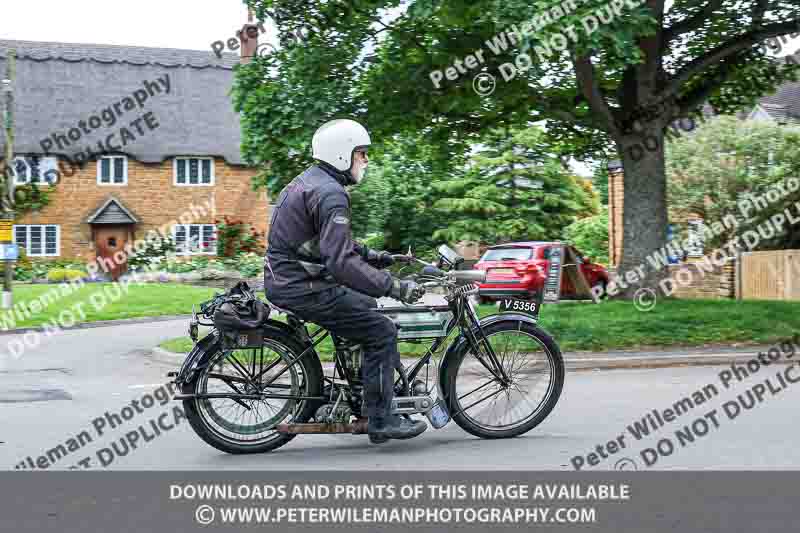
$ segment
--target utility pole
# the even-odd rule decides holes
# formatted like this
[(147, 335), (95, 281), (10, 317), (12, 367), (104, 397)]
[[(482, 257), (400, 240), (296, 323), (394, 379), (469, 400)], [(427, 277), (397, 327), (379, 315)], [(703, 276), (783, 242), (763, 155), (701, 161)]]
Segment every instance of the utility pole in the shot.
[(0, 246), (3, 250), (2, 259), (4, 266), (4, 277), (1, 307), (5, 309), (10, 309), (13, 303), (12, 292), (13, 268), (13, 261), (9, 257), (8, 249), (13, 248), (12, 228), (15, 216), (14, 208), (13, 154), (14, 132), (13, 106), (14, 102), (13, 86), (16, 76), (16, 50), (8, 50), (6, 57), (6, 77), (2, 81), (3, 91), (5, 95), (5, 125), (6, 145), (4, 162), (5, 168), (2, 177), (2, 190), (0, 190)]

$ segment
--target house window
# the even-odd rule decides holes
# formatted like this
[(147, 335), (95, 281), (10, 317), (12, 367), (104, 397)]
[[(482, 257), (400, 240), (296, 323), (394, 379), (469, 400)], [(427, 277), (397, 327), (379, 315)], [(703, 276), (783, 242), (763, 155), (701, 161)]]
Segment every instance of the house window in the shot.
[(58, 161), (56, 157), (23, 156), (18, 156), (13, 161), (12, 170), (15, 185), (23, 185), (31, 183), (35, 183), (41, 185), (51, 185), (56, 183), (59, 176), (58, 165)]
[(174, 165), (174, 184), (181, 186), (208, 186), (214, 184), (214, 162), (212, 158), (176, 158)]
[(59, 256), (60, 240), (60, 227), (57, 225), (14, 225), (14, 239), (20, 249), (25, 251), (28, 256)]
[(127, 185), (128, 175), (128, 166), (127, 157), (123, 156), (102, 156), (97, 162), (97, 185)]
[(176, 246), (176, 255), (216, 254), (216, 227), (212, 224), (182, 224), (173, 226), (173, 235)]

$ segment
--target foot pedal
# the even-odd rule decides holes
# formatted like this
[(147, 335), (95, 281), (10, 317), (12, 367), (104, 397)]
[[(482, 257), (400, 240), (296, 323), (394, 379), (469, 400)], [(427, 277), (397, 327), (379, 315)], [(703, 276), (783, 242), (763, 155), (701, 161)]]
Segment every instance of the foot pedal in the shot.
[(449, 423), (451, 419), (451, 416), (447, 407), (443, 400), (439, 399), (435, 403), (432, 409), (427, 412), (426, 416), (431, 424), (436, 429), (440, 429)]

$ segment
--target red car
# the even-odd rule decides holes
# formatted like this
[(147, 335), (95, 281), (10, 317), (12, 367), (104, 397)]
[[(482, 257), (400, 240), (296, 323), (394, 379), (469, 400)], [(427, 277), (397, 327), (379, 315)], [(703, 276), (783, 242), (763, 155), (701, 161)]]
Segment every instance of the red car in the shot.
[[(490, 247), (472, 268), (487, 271), (486, 282), (479, 284), (479, 299), (481, 303), (487, 303), (494, 299), (511, 296), (523, 299), (533, 299), (543, 290), (551, 247), (560, 243), (535, 241), (503, 244)], [(601, 286), (604, 290), (609, 278), (606, 269), (601, 265), (591, 262), (591, 258), (583, 257), (574, 247), (563, 245), (567, 248), (571, 248), (580, 262), (580, 268), (591, 287)], [(561, 298), (566, 299), (576, 298), (575, 288), (567, 276), (562, 274), (561, 289)]]

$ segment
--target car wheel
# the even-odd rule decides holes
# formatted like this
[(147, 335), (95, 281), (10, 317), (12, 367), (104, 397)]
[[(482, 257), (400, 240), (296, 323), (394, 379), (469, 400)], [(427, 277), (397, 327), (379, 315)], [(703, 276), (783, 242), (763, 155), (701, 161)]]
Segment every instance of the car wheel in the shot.
[(603, 300), (608, 298), (608, 295), (606, 291), (607, 284), (605, 281), (601, 280), (591, 287), (593, 291), (600, 294), (599, 299)]

